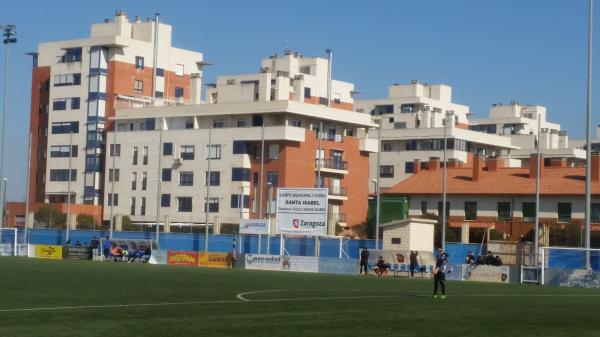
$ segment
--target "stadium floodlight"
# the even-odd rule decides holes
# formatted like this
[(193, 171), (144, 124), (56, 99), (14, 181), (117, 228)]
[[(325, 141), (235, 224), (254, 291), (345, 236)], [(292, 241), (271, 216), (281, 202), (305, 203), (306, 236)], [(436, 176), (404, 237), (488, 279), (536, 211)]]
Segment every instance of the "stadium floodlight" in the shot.
[[(0, 29), (2, 32), (3, 42), (5, 46), (5, 72), (4, 77), (3, 100), (2, 123), (2, 132), (0, 150), (0, 179), (4, 179), (4, 152), (6, 133), (7, 97), (8, 89), (7, 91), (8, 83), (9, 61), (9, 46), (17, 42), (16, 35), (16, 26), (13, 24), (6, 24), (4, 25), (0, 25)], [(2, 193), (0, 193), (1, 200), (0, 201), (0, 205), (2, 205), (2, 214), (4, 215), (4, 207), (5, 201)], [(4, 216), (1, 217), (0, 224), (0, 229), (4, 227)]]
[(587, 87), (586, 131), (586, 169), (585, 192), (585, 198), (584, 247), (588, 249), (585, 256), (585, 265), (586, 269), (591, 269), (591, 260), (589, 251), (590, 245), (590, 233), (591, 211), (591, 142), (592, 96), (592, 38), (593, 16), (593, 0), (589, 0), (589, 5), (588, 40)]

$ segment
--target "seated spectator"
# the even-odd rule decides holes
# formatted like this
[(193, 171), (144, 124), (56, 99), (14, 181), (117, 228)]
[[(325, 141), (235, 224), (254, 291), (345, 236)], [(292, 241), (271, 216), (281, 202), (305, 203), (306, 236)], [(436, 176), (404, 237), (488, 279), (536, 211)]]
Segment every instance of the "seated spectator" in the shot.
[(495, 256), (493, 263), (494, 266), (502, 266), (503, 263), (500, 257), (500, 256), (496, 255), (498, 256)]
[(81, 247), (82, 245), (79, 240), (77, 240), (74, 246), (77, 247)]
[(383, 276), (387, 275), (390, 268), (390, 265), (386, 263), (382, 256), (380, 256), (375, 267), (373, 268), (375, 273), (379, 276)]
[(465, 263), (470, 265), (475, 263), (476, 261), (474, 254), (473, 255), (472, 251), (469, 251), (466, 256), (465, 259)]
[(123, 257), (123, 253), (121, 248), (115, 244), (113, 243), (110, 253), (110, 255), (115, 262), (120, 261), (121, 261)]
[(485, 260), (485, 264), (488, 265), (493, 265), (495, 257), (493, 255), (491, 251), (488, 251)]
[(109, 257), (111, 252), (112, 246), (113, 245), (108, 236), (106, 236), (105, 240), (103, 243), (103, 253), (106, 260), (107, 258), (107, 261)]

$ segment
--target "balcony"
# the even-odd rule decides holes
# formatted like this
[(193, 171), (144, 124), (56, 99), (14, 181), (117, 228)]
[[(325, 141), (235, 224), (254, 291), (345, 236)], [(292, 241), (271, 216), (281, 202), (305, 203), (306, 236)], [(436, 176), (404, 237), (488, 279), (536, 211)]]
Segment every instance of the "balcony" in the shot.
[[(324, 172), (342, 174), (348, 174), (347, 161), (343, 161), (338, 159), (321, 159), (321, 171)], [(318, 170), (319, 164), (319, 159), (315, 159), (315, 170)]]
[(377, 139), (367, 138), (363, 138), (359, 139), (359, 150), (362, 151), (366, 152), (377, 153), (378, 151), (378, 143)]
[(328, 191), (328, 199), (331, 200), (339, 200), (344, 201), (348, 199), (347, 196), (347, 190), (345, 187), (333, 186), (329, 186), (327, 187)]

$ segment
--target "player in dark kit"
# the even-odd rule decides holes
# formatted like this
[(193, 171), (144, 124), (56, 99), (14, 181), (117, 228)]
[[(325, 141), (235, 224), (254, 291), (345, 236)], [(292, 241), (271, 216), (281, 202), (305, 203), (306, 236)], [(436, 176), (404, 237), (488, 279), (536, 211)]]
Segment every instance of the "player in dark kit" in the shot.
[[(434, 277), (434, 287), (433, 298), (435, 299), (439, 298), (444, 299), (446, 298), (445, 291), (445, 276), (447, 268), (448, 259), (448, 255), (444, 251), (440, 249), (440, 253), (436, 261), (436, 265), (433, 271)], [(442, 295), (438, 297), (437, 293), (439, 285), (441, 285), (441, 289)]]

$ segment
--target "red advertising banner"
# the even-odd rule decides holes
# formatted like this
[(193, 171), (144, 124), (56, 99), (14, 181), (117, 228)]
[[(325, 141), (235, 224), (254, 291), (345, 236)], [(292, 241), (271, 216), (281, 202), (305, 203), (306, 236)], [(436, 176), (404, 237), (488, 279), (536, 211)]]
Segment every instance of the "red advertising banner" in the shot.
[(172, 265), (178, 265), (199, 266), (199, 252), (191, 251), (168, 251), (167, 256), (167, 264)]

